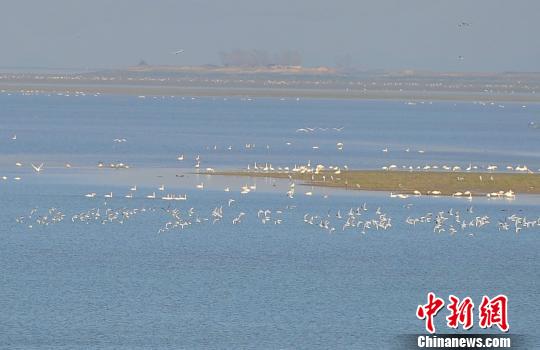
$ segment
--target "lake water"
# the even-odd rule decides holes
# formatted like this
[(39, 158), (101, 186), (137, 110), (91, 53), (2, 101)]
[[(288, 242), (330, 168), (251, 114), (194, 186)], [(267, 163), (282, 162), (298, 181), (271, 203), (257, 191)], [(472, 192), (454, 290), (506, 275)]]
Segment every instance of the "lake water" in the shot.
[[(274, 167), (308, 163), (375, 169), (389, 165), (489, 166), (526, 165), (535, 172), (540, 166), (540, 131), (527, 125), (540, 115), (539, 105), (430, 102), (303, 100), (103, 96), (0, 95), (0, 177), (0, 222), (2, 243), (0, 247), (0, 347), (12, 349), (378, 349), (391, 348), (398, 336), (425, 332), (424, 323), (415, 316), (417, 305), (424, 304), (429, 290), (446, 300), (448, 295), (471, 296), (478, 307), (482, 296), (508, 295), (510, 333), (525, 335), (533, 348), (540, 345), (538, 328), (540, 271), (538, 225), (516, 233), (508, 218), (513, 214), (531, 221), (540, 217), (540, 197), (519, 195), (515, 201), (421, 197), (398, 200), (382, 193), (320, 189), (296, 185), (296, 197), (286, 198), (289, 182), (263, 179), (235, 179), (193, 174), (196, 155), (200, 155), (201, 168), (237, 169), (270, 162)], [(385, 230), (343, 227), (348, 211), (360, 207), (356, 220), (368, 221), (386, 214), (393, 226)], [(442, 232), (434, 231), (433, 223), (410, 225), (405, 220), (442, 212), (448, 219)], [(461, 229), (454, 219), (457, 210), (463, 222), (489, 215), (489, 225)], [(187, 194), (188, 201), (147, 200), (151, 193)], [(173, 213), (192, 225), (168, 230)], [(129, 164), (129, 169), (98, 169), (97, 162)], [(448, 332), (442, 311), (436, 318), (437, 331)], [(475, 317), (474, 333), (499, 333), (498, 329), (480, 330)], [(29, 165), (44, 162), (44, 170), (37, 175)], [(332, 234), (318, 224), (326, 219), (335, 230)], [(240, 194), (241, 185), (256, 186), (248, 195)], [(499, 230), (498, 222), (510, 222), (510, 230)], [(231, 223), (242, 211), (245, 215), (237, 226)], [(221, 206), (223, 219), (211, 214)], [(132, 198), (123, 197), (137, 184)], [(259, 211), (270, 210), (267, 221)], [(315, 216), (313, 226), (303, 220)], [(341, 152), (335, 145), (339, 142), (345, 144)], [(95, 199), (83, 196), (95, 191)]]

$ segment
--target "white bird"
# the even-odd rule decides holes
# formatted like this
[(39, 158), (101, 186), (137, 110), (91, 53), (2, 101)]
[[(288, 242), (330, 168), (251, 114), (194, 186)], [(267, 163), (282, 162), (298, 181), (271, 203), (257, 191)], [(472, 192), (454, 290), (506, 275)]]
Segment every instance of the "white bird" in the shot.
[(42, 162), (39, 166), (37, 166), (31, 163), (32, 168), (37, 172), (39, 173), (43, 168), (43, 164), (44, 165)]
[(180, 50), (175, 51), (174, 54), (177, 55), (184, 52), (185, 50), (184, 49), (180, 49)]

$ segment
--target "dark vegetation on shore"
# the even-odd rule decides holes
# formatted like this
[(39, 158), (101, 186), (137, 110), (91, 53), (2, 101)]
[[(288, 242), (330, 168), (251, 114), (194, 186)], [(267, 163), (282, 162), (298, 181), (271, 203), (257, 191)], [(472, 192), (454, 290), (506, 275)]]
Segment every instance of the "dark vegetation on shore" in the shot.
[(489, 194), (510, 197), (512, 193), (535, 194), (540, 194), (540, 174), (485, 173), (467, 172), (418, 172), (396, 171), (342, 170), (340, 174), (323, 170), (318, 174), (304, 174), (289, 172), (266, 172), (230, 171), (210, 173), (214, 175), (259, 177), (278, 178), (291, 178), (310, 185), (344, 188), (354, 190), (383, 191), (393, 192), (397, 194), (410, 194), (460, 196), (476, 196)]

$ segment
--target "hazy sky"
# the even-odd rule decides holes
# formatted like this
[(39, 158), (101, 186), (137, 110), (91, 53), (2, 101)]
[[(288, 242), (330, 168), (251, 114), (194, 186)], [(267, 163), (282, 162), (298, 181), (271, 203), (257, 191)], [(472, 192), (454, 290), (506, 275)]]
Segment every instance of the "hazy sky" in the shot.
[[(335, 65), (337, 58), (349, 55), (353, 66), (362, 69), (400, 69), (500, 71), (540, 71), (540, 0), (338, 0), (264, 0), (169, 0), (2, 0), (0, 16), (0, 67), (113, 68), (137, 64), (142, 58), (151, 64), (220, 64), (218, 52), (236, 49), (257, 49), (275, 52), (287, 49), (297, 50), (302, 54), (304, 65)], [(472, 23), (469, 27), (457, 28), (461, 21)], [(180, 48), (186, 49), (183, 54), (175, 55), (171, 53)]]

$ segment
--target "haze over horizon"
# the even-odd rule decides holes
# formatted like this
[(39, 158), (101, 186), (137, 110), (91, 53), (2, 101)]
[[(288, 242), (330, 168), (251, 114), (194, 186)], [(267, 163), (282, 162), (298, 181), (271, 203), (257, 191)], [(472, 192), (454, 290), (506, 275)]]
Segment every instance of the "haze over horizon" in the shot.
[[(231, 0), (226, 3), (208, 0), (160, 1), (120, 0), (112, 3), (104, 0), (88, 1), (53, 0), (45, 2), (34, 0), (23, 0), (4, 4), (0, 22), (0, 39), (2, 43), (1, 67), (31, 67), (85, 69), (119, 68), (137, 64), (141, 59), (153, 65), (193, 65), (226, 63), (232, 52), (259, 50), (261, 62), (271, 62), (278, 57), (286, 62), (300, 62), (306, 66), (329, 66), (344, 65), (363, 70), (402, 70), (406, 69), (440, 71), (540, 71), (540, 46), (535, 45), (533, 35), (540, 32), (540, 23), (537, 19), (540, 8), (540, 2), (531, 0), (506, 1), (502, 0), (452, 1), (414, 0), (405, 2), (397, 0), (367, 1), (278, 0), (271, 2), (254, 2), (246, 0)], [(180, 48), (186, 52), (174, 54)], [(459, 26), (463, 21), (470, 25)]]

